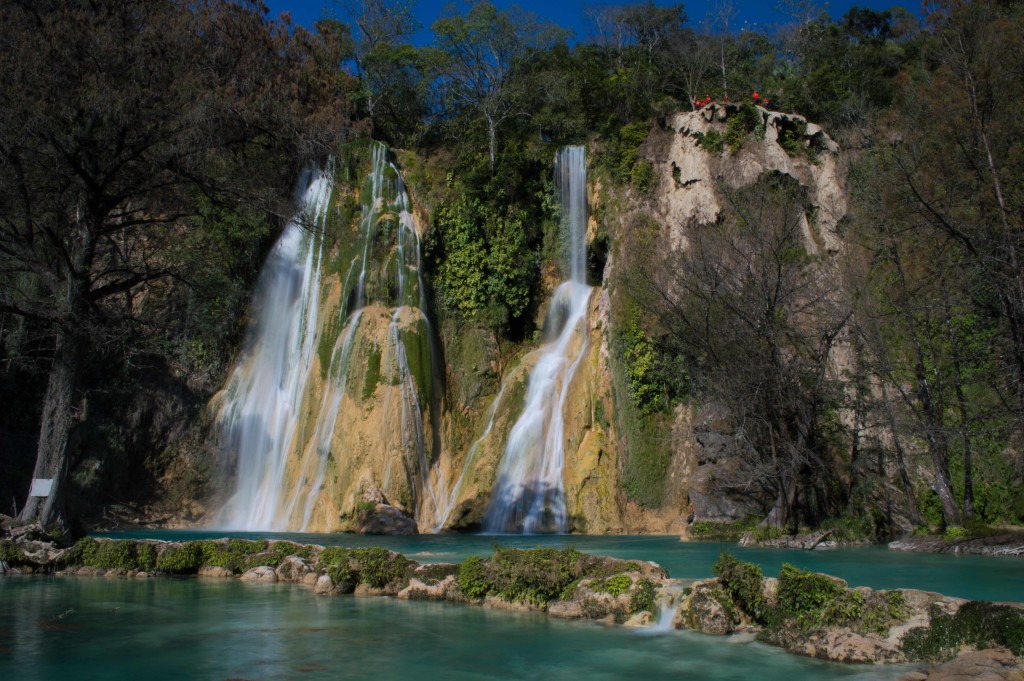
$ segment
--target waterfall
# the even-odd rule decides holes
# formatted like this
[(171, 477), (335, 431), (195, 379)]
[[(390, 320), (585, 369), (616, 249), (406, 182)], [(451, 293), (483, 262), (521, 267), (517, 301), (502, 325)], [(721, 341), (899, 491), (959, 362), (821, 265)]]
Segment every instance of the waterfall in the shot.
[[(380, 392), (381, 398), (365, 409), (380, 409), (381, 432), (372, 435), (387, 455), (386, 470), (371, 482), (384, 489), (392, 482), (395, 468), (412, 496), (405, 503), (436, 514), (437, 502), (424, 482), (430, 463), (423, 415), (434, 416), (434, 363), (431, 327), (422, 280), (421, 247), (405, 186), (384, 145), (375, 142), (370, 149), (371, 170), (359, 194), (360, 210), (357, 231), (325, 255), (324, 234), (334, 168), (316, 175), (304, 195), (304, 211), (316, 229), (303, 231), (298, 217), (288, 226), (262, 272), (256, 295), (256, 321), (245, 350), (226, 387), (217, 420), (220, 448), (235, 470), (235, 490), (215, 521), (219, 527), (252, 530), (308, 530), (337, 522), (337, 510), (353, 499), (327, 499), (325, 493), (347, 466), (346, 453), (359, 443), (349, 441), (349, 428), (366, 416), (362, 402)], [(376, 351), (383, 386), (359, 384), (352, 376), (368, 381), (367, 357)], [(419, 377), (410, 366), (409, 337), (417, 340)], [(321, 292), (333, 290), (339, 302), (322, 311)], [(384, 314), (388, 320), (386, 334), (378, 322)], [(427, 331), (417, 335), (421, 322)]]
[(570, 279), (560, 284), (554, 294), (545, 324), (547, 343), (537, 351), (537, 361), (529, 374), (524, 409), (509, 434), (495, 487), (484, 520), (484, 531), (492, 533), (517, 532), (568, 532), (568, 527), (562, 471), (565, 457), (564, 406), (575, 371), (586, 353), (589, 335), (587, 315), (591, 290), (585, 280), (587, 210), (585, 149), (579, 145), (562, 149), (555, 158), (555, 177), (561, 203), (561, 219)]
[(216, 519), (217, 525), (242, 529), (282, 529), (279, 515), (283, 491), (279, 483), (283, 479), (288, 455), (300, 421), (298, 417), (308, 375), (316, 355), (321, 271), (323, 255), (323, 231), (333, 186), (333, 169), (306, 172), (298, 185), (305, 188), (301, 198), (302, 211), (288, 223), (259, 276), (254, 303), (255, 323), (248, 336), (244, 352), (228, 380), (216, 424), (222, 449), (235, 464), (235, 491)]

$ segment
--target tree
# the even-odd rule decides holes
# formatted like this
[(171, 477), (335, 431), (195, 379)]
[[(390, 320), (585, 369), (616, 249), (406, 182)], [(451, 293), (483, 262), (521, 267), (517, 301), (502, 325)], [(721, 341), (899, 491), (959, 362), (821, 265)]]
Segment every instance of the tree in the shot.
[(516, 7), (502, 12), (487, 0), (478, 0), (472, 4), (466, 14), (440, 18), (431, 26), (435, 36), (434, 62), (450, 112), (473, 110), (485, 119), (488, 138), (488, 154), (491, 171), (495, 168), (498, 127), (511, 116), (524, 112), (519, 108), (520, 94), (516, 87), (517, 79), (524, 67), (538, 54), (565, 39), (567, 33), (550, 24), (539, 22), (534, 15), (523, 12)]
[(631, 285), (642, 294), (637, 298), (657, 323), (653, 332), (671, 355), (689, 358), (689, 373), (696, 394), (704, 400), (725, 406), (735, 417), (737, 430), (746, 449), (744, 476), (750, 490), (766, 504), (765, 523), (778, 528), (798, 521), (800, 512), (808, 523), (834, 512), (843, 500), (831, 499), (835, 472), (829, 442), (830, 416), (841, 398), (837, 379), (831, 372), (833, 354), (851, 313), (835, 293), (832, 264), (807, 252), (802, 226), (805, 215), (803, 192), (792, 178), (776, 174), (742, 190), (723, 190), (729, 204), (721, 223), (694, 230), (688, 249), (642, 272)]
[(263, 6), (253, 2), (150, 0), (91, 3), (76, 0), (14, 1), (0, 6), (0, 89), (4, 102), (0, 126), (0, 309), (48, 329), (54, 349), (41, 413), (34, 477), (54, 480), (46, 499), (29, 496), (18, 520), (69, 527), (65, 511), (65, 480), (76, 427), (87, 408), (80, 381), (91, 347), (121, 320), (132, 318), (144, 306), (154, 284), (177, 277), (176, 264), (166, 256), (198, 194), (233, 201), (247, 199), (269, 211), (283, 210), (283, 203), (269, 201), (287, 181), (300, 148), (308, 155), (318, 154), (337, 136), (348, 113), (341, 79), (318, 69), (323, 47), (308, 33), (268, 22)]

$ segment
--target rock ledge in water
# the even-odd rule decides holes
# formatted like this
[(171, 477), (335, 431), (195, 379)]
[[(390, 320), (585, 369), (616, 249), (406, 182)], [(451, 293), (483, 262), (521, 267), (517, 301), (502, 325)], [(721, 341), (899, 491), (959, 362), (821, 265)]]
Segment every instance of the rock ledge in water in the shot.
[(955, 540), (936, 536), (908, 537), (889, 543), (888, 548), (893, 551), (912, 552), (947, 553), (966, 555), (1012, 556), (1024, 557), (1024, 535), (1018, 534), (1007, 534), (988, 537)]

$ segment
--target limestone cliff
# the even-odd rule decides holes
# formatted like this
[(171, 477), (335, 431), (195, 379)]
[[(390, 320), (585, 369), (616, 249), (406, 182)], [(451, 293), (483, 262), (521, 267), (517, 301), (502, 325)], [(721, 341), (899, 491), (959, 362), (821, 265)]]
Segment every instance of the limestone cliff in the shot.
[[(435, 327), (423, 290), (419, 242), (426, 228), (394, 167), (379, 158), (370, 183), (333, 198), (331, 227), (318, 304), (317, 353), (309, 370), (296, 432), (279, 475), (289, 501), (281, 507), (281, 526), (310, 531), (411, 531), (414, 522), (420, 532), (479, 529), (483, 525), (498, 479), (510, 434), (523, 410), (531, 372), (543, 351), (526, 347), (501, 357), (481, 330), (450, 334)], [(564, 460), (561, 477), (569, 530), (588, 533), (650, 532), (685, 533), (691, 503), (698, 519), (727, 520), (758, 512), (744, 496), (736, 462), (739, 452), (731, 418), (713, 405), (680, 404), (666, 414), (660, 444), (665, 463), (659, 504), (639, 504), (623, 486), (629, 447), (618, 425), (626, 393), (615, 377), (623, 361), (613, 350), (620, 275), (629, 265), (629, 246), (639, 220), (652, 228), (658, 251), (666, 254), (687, 249), (692, 231), (717, 221), (722, 210), (722, 188), (741, 188), (773, 172), (788, 175), (801, 185), (808, 199), (802, 226), (807, 252), (827, 255), (843, 250), (837, 227), (847, 209), (844, 172), (838, 147), (823, 131), (798, 116), (749, 107), (710, 105), (699, 111), (670, 116), (639, 150), (655, 169), (653, 190), (647, 197), (591, 181), (589, 200), (592, 216), (586, 232), (592, 248), (603, 237), (612, 242), (601, 285), (590, 291), (583, 327), (568, 342), (568, 353), (580, 357), (563, 402)], [(737, 136), (735, 119), (753, 110), (756, 120)], [(442, 366), (444, 356), (460, 357), (461, 364)]]

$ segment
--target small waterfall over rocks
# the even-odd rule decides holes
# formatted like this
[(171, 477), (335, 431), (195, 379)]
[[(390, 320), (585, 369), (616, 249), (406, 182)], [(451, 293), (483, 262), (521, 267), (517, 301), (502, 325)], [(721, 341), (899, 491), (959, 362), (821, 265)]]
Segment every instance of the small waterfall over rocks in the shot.
[(218, 527), (251, 530), (329, 531), (346, 528), (368, 501), (385, 501), (407, 515), (436, 516), (438, 504), (426, 480), (435, 452), (430, 449), (436, 424), (436, 382), (431, 326), (422, 279), (421, 248), (405, 186), (384, 145), (375, 142), (370, 149), (371, 172), (359, 191), (359, 218), (354, 230), (344, 223), (340, 208), (331, 209), (334, 165), (304, 181), (303, 210), (287, 227), (262, 271), (255, 299), (255, 322), (243, 353), (221, 395), (216, 425), (222, 457), (233, 469), (234, 491), (213, 522)]
[(570, 278), (556, 289), (545, 323), (546, 344), (537, 351), (538, 358), (529, 375), (524, 409), (509, 434), (494, 490), (482, 524), (487, 533), (534, 532), (566, 533), (568, 529), (564, 484), (562, 477), (566, 439), (563, 411), (572, 379), (587, 350), (589, 326), (587, 316), (591, 290), (585, 279), (587, 211), (585, 147), (571, 146), (561, 150), (555, 158), (555, 178), (560, 197), (562, 227), (567, 246), (567, 262)]

